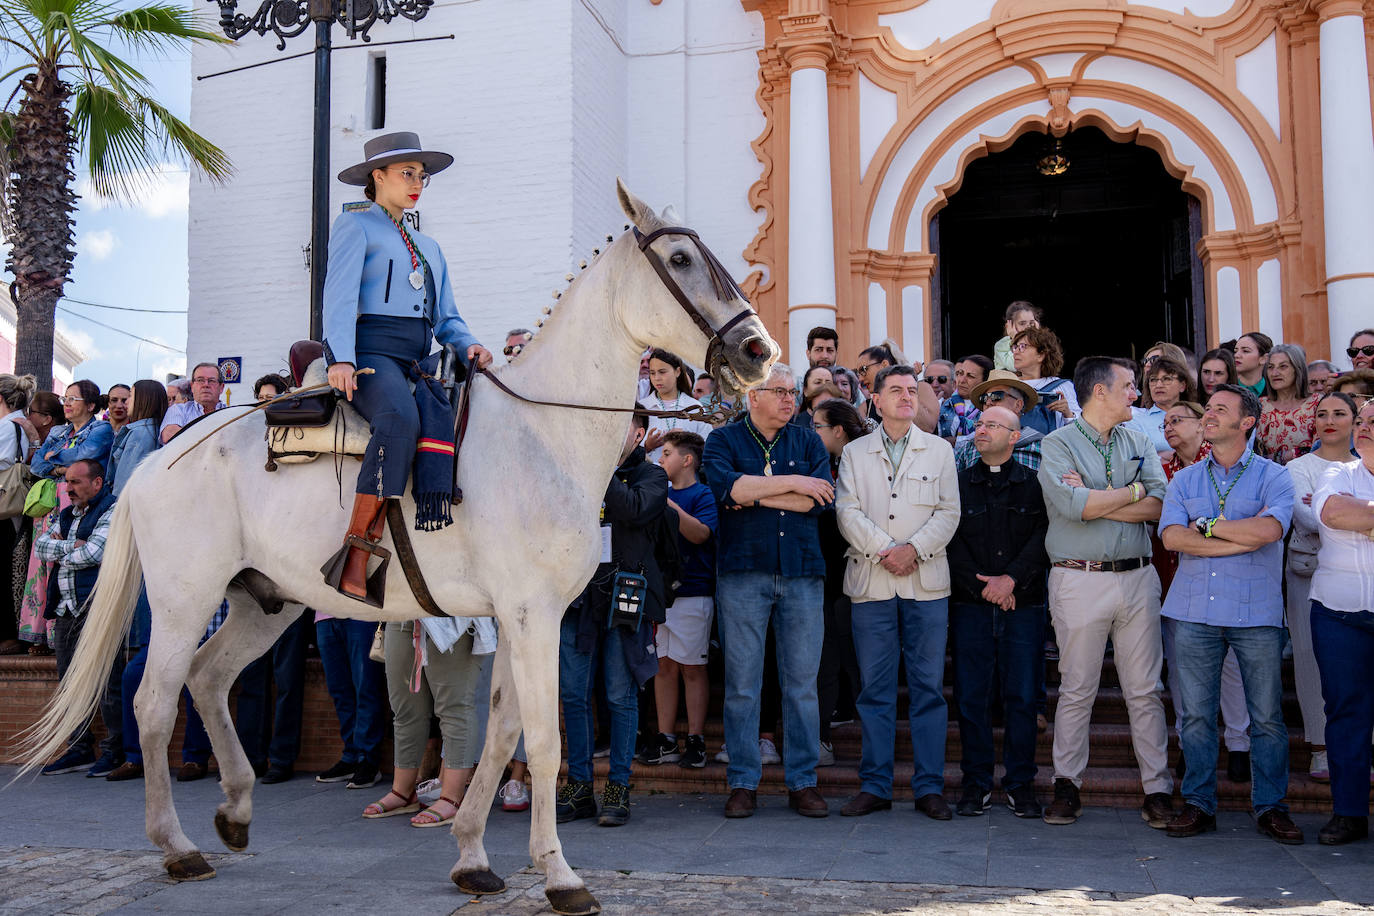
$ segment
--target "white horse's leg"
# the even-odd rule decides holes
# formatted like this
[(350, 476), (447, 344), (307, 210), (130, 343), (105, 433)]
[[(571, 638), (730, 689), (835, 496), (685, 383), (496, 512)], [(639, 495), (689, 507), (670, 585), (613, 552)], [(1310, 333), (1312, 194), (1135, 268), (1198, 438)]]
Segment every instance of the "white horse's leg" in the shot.
[(234, 681), (247, 665), (265, 653), (299, 616), (287, 613), (267, 614), (247, 593), (237, 587), (227, 591), (230, 611), (225, 623), (195, 655), (187, 682), (203, 721), (219, 766), (221, 787), (227, 799), (219, 805), (214, 821), (217, 832), (230, 851), (240, 852), (247, 847), (252, 808), (251, 796), (255, 775), (238, 738), (228, 711), (228, 693)]
[(209, 605), (203, 595), (193, 610), (179, 612), (167, 609), (169, 604), (150, 593), (153, 611), (153, 622), (146, 668), (134, 702), (145, 769), (146, 829), (150, 840), (164, 852), (164, 865), (169, 875), (175, 880), (198, 880), (214, 877), (215, 872), (181, 828), (172, 800), (167, 751), (177, 714), (179, 696), (199, 640), (219, 603), (218, 597)]
[(509, 641), (501, 639), (493, 663), (490, 710), (484, 748), (475, 774), (451, 829), (458, 842), (460, 857), (450, 873), (451, 880), (467, 894), (500, 894), (507, 888), (504, 880), (491, 871), (483, 842), (485, 827), (499, 779), (516, 746), (521, 726), (521, 715), (511, 667)]
[(511, 663), (521, 709), (527, 711), (524, 720), (526, 748), (531, 779), (532, 806), (530, 852), (533, 862), (545, 874), (547, 898), (555, 912), (575, 916), (601, 912), (600, 905), (567, 863), (563, 855), (556, 827), (556, 784), (560, 764), (561, 742), (558, 724), (559, 693), (558, 662), (561, 613), (521, 612), (516, 618), (526, 620), (511, 633)]

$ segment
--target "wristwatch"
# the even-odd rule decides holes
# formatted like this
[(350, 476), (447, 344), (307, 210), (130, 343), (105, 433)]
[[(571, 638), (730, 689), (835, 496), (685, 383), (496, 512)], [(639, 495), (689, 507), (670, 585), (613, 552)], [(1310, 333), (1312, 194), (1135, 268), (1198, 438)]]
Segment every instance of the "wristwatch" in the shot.
[(1193, 524), (1198, 533), (1206, 537), (1210, 537), (1210, 521), (1207, 517), (1201, 516), (1195, 520)]

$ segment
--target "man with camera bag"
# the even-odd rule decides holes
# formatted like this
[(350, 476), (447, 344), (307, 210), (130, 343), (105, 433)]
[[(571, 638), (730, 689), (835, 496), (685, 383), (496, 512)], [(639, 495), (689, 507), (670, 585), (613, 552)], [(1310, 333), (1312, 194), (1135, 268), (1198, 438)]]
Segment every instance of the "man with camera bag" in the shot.
[(667, 506), (668, 478), (660, 467), (648, 461), (641, 443), (647, 431), (647, 419), (635, 415), (604, 499), (600, 532), (601, 560), (591, 582), (564, 615), (561, 632), (559, 677), (568, 749), (569, 777), (558, 793), (556, 810), (558, 823), (597, 816), (592, 765), (594, 744), (593, 683), (599, 657), (611, 719), (610, 773), (601, 799), (600, 826), (621, 826), (630, 818), (628, 785), (638, 729), (638, 689), (658, 670), (652, 624), (665, 621), (665, 587), (654, 545)]

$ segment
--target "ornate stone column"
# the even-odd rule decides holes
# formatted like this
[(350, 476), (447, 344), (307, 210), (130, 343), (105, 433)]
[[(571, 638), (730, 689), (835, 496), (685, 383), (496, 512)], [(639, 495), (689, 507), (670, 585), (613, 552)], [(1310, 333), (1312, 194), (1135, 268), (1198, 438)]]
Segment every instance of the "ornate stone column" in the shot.
[(825, 0), (793, 0), (788, 15), (782, 19), (785, 37), (778, 43), (789, 66), (788, 169), (787, 225), (788, 229), (787, 286), (788, 305), (788, 361), (796, 368), (805, 369), (806, 332), (817, 325), (835, 326), (837, 309), (828, 86), (827, 68), (834, 54), (830, 21), (825, 12)]
[(1331, 357), (1340, 364), (1345, 362), (1344, 352), (1353, 331), (1370, 326), (1374, 308), (1374, 127), (1371, 123), (1371, 101), (1363, 6), (1360, 0), (1320, 0), (1315, 5), (1320, 18), (1319, 53), (1322, 172), (1326, 283)]

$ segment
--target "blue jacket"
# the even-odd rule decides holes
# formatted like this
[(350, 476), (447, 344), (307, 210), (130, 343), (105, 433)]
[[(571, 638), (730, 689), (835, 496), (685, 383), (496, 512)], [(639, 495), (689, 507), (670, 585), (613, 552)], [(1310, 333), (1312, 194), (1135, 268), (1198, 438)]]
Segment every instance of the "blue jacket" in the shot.
[[(93, 459), (107, 466), (114, 436), (112, 428), (107, 421), (93, 419), (74, 434), (70, 423), (53, 428), (36, 453), (30, 465), (32, 473), (41, 477), (53, 477), (53, 468), (58, 467), (68, 467), (76, 460)], [(56, 457), (50, 460), (45, 456), (52, 451), (57, 451)]]
[(131, 423), (122, 428), (116, 436), (112, 447), (108, 475), (109, 485), (113, 494), (118, 497), (135, 468), (146, 455), (160, 446), (157, 420), (146, 418)]
[[(807, 513), (738, 505), (729, 494), (737, 480), (744, 475), (764, 475), (763, 452), (751, 433), (745, 417), (715, 430), (707, 439), (702, 460), (702, 481), (710, 487), (720, 510), (718, 520), (717, 575), (735, 572), (761, 572), (789, 577), (824, 576), (825, 566), (820, 543), (818, 516), (834, 507), (813, 506)], [(776, 475), (807, 475), (831, 482), (830, 457), (820, 437), (813, 430), (789, 423), (777, 433), (771, 456)]]
[(454, 345), (463, 351), (478, 342), (456, 309), (443, 252), (432, 238), (411, 230), (409, 234), (427, 266), (425, 285), (417, 291), (407, 279), (412, 271), (411, 255), (397, 227), (383, 208), (374, 203), (368, 210), (342, 213), (332, 224), (323, 305), (324, 340), (333, 361), (357, 364), (356, 323), (360, 315), (372, 315), (427, 319), (440, 343)]

